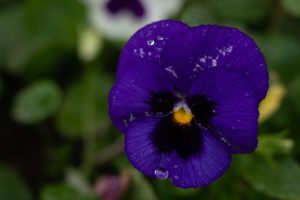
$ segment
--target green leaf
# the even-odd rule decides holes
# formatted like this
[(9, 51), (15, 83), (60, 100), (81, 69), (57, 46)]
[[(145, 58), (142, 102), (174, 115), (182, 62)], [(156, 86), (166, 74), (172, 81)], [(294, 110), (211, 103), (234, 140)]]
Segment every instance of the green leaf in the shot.
[(149, 183), (141, 173), (135, 170), (132, 170), (132, 179), (133, 179), (129, 190), (128, 193), (124, 199), (137, 200), (156, 200), (158, 199), (153, 189)]
[(300, 100), (299, 102), (300, 94), (300, 74), (298, 74), (293, 80), (290, 85), (289, 87), (289, 91), (288, 95), (289, 99), (292, 104), (292, 108), (296, 110), (294, 111), (300, 112)]
[(30, 31), (37, 34), (48, 38), (57, 44), (68, 47), (76, 47), (78, 26), (83, 22), (84, 18), (84, 8), (82, 4), (78, 1), (70, 0), (63, 0), (65, 1), (57, 0), (42, 0), (44, 1), (36, 0), (30, 0), (26, 2), (25, 7), (26, 11), (25, 15), (25, 19)]
[(13, 110), (12, 114), (15, 120), (21, 123), (25, 123), (29, 124), (39, 122), (44, 120), (57, 111), (61, 103), (62, 95), (60, 88), (52, 81), (48, 80), (40, 80), (30, 85), (24, 89), (20, 91), (17, 95), (13, 106)]
[(43, 188), (40, 196), (41, 196), (40, 200), (99, 200), (99, 198), (96, 198), (93, 194), (89, 195), (83, 195), (70, 186), (62, 183), (58, 184), (49, 185)]
[(78, 30), (84, 19), (84, 8), (79, 1), (69, 0), (60, 1), (60, 0), (30, 0), (22, 4), (16, 4), (1, 10), (0, 15), (0, 62), (4, 63), (3, 68), (14, 75), (21, 75), (28, 80), (47, 74), (47, 75), (61, 64), (61, 59), (67, 54), (73, 53), (77, 46)]
[(96, 69), (88, 69), (86, 73), (83, 75), (82, 79), (74, 83), (68, 91), (66, 95), (64, 103), (62, 108), (58, 116), (57, 121), (57, 126), (60, 131), (67, 136), (76, 137), (80, 136), (84, 132), (94, 132), (101, 128), (105, 128), (109, 123), (108, 114), (107, 116), (108, 93), (110, 88), (112, 84), (112, 80), (105, 76), (100, 74)]
[(211, 24), (216, 23), (215, 17), (213, 15), (207, 7), (207, 6), (202, 3), (195, 3), (197, 4), (192, 4), (186, 9), (182, 15), (181, 20), (192, 26), (198, 25), (201, 24)]
[(286, 137), (287, 133), (285, 130), (284, 132), (276, 134), (268, 134), (260, 135), (259, 138), (259, 142), (257, 150), (257, 153), (261, 153), (262, 155), (270, 157), (276, 155), (289, 154), (291, 151), (294, 145), (294, 141), (291, 139), (287, 139)]
[(286, 199), (291, 199), (291, 200), (300, 198), (300, 167), (298, 163), (294, 160), (286, 157), (275, 160), (271, 163), (261, 157), (253, 155), (247, 158), (244, 158), (243, 163), (244, 167), (243, 171), (243, 175), (247, 181), (253, 188), (270, 196), (275, 198)]
[(223, 20), (241, 21), (245, 22), (254, 23), (258, 23), (265, 19), (268, 14), (270, 13), (271, 9), (271, 1), (269, 0), (225, 0), (227, 1), (221, 0), (216, 0), (212, 1), (207, 1), (207, 5), (211, 8), (213, 13), (217, 16)]
[(300, 17), (300, 1), (298, 0), (282, 0), (283, 6), (286, 11), (290, 14), (297, 17)]
[[(243, 173), (243, 171), (240, 172), (239, 165), (235, 162), (239, 161), (239, 156), (234, 156), (232, 160), (232, 162), (231, 166), (227, 172), (219, 179), (208, 187), (209, 199), (227, 200), (231, 200), (252, 199), (261, 199), (266, 200), (271, 199), (266, 195), (258, 192), (252, 188), (250, 187), (245, 187), (245, 185), (244, 181), (241, 177), (241, 173)], [(245, 155), (240, 155), (241, 157)]]
[(47, 174), (52, 176), (53, 177), (59, 177), (63, 175), (65, 172), (67, 166), (68, 168), (71, 154), (71, 145), (67, 144), (63, 144), (65, 145), (50, 147), (52, 148), (48, 148), (46, 154), (48, 159), (46, 163), (45, 162), (45, 167)]
[[(4, 64), (2, 67), (7, 71), (15, 73), (22, 70), (22, 66), (18, 63), (22, 63), (31, 52), (32, 48), (26, 41), (28, 36), (24, 26), (24, 14), (22, 6), (12, 6), (5, 9), (2, 9), (0, 13), (0, 62)], [(26, 51), (24, 51), (24, 47), (26, 47)]]
[(262, 49), (263, 53), (266, 58), (269, 68), (275, 70), (280, 73), (280, 76), (284, 82), (289, 82), (293, 79), (290, 78), (295, 75), (299, 71), (298, 64), (300, 61), (300, 46), (298, 45), (300, 41), (299, 39), (293, 36), (286, 34), (284, 35), (280, 33), (275, 32), (264, 37), (257, 38), (259, 42), (259, 45)]
[(25, 184), (15, 172), (8, 168), (4, 166), (0, 165), (0, 199), (7, 200), (31, 200), (32, 198)]

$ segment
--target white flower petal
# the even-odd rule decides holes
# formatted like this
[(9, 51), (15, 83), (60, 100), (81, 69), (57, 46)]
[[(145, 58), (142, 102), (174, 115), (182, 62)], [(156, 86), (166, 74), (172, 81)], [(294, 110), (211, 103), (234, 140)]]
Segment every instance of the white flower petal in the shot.
[(134, 16), (134, 14), (127, 10), (121, 11), (115, 15), (112, 15), (106, 8), (106, 4), (109, 0), (82, 0), (87, 5), (88, 9), (89, 20), (94, 27), (106, 37), (114, 40), (118, 39), (122, 39), (126, 40), (137, 30), (146, 24), (167, 18), (179, 11), (182, 5), (184, 0), (139, 0), (143, 5), (145, 10), (145, 14), (142, 18), (138, 18)]

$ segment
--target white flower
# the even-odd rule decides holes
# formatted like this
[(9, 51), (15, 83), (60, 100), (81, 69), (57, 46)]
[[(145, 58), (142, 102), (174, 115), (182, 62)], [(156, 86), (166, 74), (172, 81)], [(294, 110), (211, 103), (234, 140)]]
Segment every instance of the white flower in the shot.
[(156, 21), (160, 20), (165, 19), (175, 14), (179, 11), (182, 5), (184, 0), (139, 0), (143, 7), (145, 11), (144, 16), (139, 18), (133, 14), (130, 10), (124, 9), (117, 13), (113, 14), (107, 9), (106, 5), (111, 0), (82, 0), (86, 5), (88, 9), (88, 16), (91, 23), (95, 28), (106, 37), (113, 40), (122, 39), (124, 40), (129, 38), (135, 31), (146, 24)]

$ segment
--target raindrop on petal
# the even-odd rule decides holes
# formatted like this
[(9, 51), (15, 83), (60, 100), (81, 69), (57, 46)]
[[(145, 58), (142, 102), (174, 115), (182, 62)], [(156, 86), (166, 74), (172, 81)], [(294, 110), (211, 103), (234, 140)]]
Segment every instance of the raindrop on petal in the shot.
[(168, 178), (169, 174), (169, 172), (168, 171), (161, 168), (159, 168), (155, 170), (154, 173), (156, 177), (157, 178), (163, 180)]
[(155, 43), (155, 41), (153, 40), (148, 40), (147, 43), (149, 46), (153, 46)]
[(163, 41), (161, 40), (165, 39), (161, 36), (157, 36), (157, 40)]

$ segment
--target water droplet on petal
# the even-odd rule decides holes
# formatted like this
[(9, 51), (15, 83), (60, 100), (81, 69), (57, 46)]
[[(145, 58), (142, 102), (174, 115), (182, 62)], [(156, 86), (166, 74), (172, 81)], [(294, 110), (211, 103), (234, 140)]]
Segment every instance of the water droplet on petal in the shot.
[(206, 61), (205, 57), (201, 57), (203, 58), (199, 58), (199, 61), (203, 63), (207, 62)]
[(144, 57), (145, 53), (143, 48), (140, 48), (138, 53), (137, 53), (142, 59)]
[(178, 168), (178, 165), (174, 164), (173, 167), (173, 168), (177, 169), (175, 168)]
[(147, 43), (149, 46), (153, 46), (155, 43), (155, 41), (153, 40), (148, 40)]
[(174, 178), (176, 180), (180, 179), (179, 178), (179, 176), (175, 175)]
[(168, 171), (161, 168), (159, 168), (155, 170), (154, 173), (156, 177), (157, 178), (163, 180), (168, 178), (169, 174), (169, 172)]
[(233, 49), (233, 46), (230, 46), (225, 50), (229, 53), (231, 53)]
[(123, 120), (125, 127), (128, 127), (128, 124), (126, 119)]
[(157, 40), (163, 41), (161, 40), (165, 39), (161, 36), (157, 36)]
[(132, 113), (130, 115), (129, 122), (133, 122), (136, 118)]
[(165, 70), (170, 73), (177, 79), (178, 77), (173, 67), (174, 66), (168, 66), (170, 67), (166, 67)]
[(212, 67), (214, 67), (218, 65), (218, 63), (216, 59), (212, 59)]

